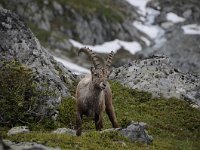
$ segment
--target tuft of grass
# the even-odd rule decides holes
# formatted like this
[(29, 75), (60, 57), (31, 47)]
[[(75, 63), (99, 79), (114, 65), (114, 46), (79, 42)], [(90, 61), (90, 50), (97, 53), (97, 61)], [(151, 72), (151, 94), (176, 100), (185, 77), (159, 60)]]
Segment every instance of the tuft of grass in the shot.
[(71, 97), (67, 97), (69, 98), (63, 98), (61, 104), (59, 108), (59, 112), (58, 119), (57, 119), (61, 126), (63, 126), (74, 129), (75, 127), (75, 99)]

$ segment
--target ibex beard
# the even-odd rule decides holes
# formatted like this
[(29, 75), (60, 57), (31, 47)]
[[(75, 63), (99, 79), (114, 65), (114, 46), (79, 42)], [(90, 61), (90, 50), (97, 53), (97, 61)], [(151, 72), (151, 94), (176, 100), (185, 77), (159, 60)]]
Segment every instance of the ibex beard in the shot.
[(77, 108), (76, 115), (76, 127), (77, 131), (75, 135), (80, 136), (82, 132), (82, 119), (83, 115), (90, 116), (94, 118), (96, 130), (101, 130), (103, 127), (103, 113), (106, 109), (106, 112), (112, 124), (113, 128), (118, 128), (118, 125), (112, 102), (112, 93), (108, 79), (110, 73), (110, 69), (113, 55), (115, 53), (111, 52), (109, 55), (105, 64), (105, 65), (102, 66), (98, 60), (95, 53), (91, 50), (87, 48), (81, 48), (78, 53), (83, 52), (84, 52), (90, 56), (93, 62), (94, 66), (95, 67), (91, 67), (91, 74), (87, 75), (78, 83), (76, 91), (76, 110)]

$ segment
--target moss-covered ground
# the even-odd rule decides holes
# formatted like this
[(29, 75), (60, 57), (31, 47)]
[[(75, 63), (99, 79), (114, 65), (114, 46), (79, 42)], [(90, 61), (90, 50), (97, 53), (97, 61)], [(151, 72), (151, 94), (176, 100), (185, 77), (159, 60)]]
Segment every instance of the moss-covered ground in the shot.
[[(37, 142), (46, 145), (54, 147), (60, 146), (63, 149), (125, 149), (154, 149), (163, 150), (167, 149), (172, 150), (200, 150), (200, 111), (191, 107), (189, 102), (173, 98), (169, 99), (159, 98), (152, 98), (151, 94), (149, 93), (138, 91), (127, 88), (116, 82), (111, 82), (113, 93), (113, 101), (118, 121), (121, 126), (125, 126), (132, 120), (142, 122), (146, 122), (148, 125), (148, 133), (153, 136), (154, 140), (152, 144), (148, 145), (140, 143), (134, 143), (123, 137), (119, 134), (115, 132), (107, 133), (108, 132), (101, 133), (95, 131), (93, 121), (90, 119), (84, 118), (83, 124), (83, 128), (86, 133), (79, 137), (67, 135), (60, 135), (52, 134), (51, 130), (58, 127), (67, 127), (74, 128), (75, 118), (74, 114), (75, 110), (75, 103), (73, 98), (64, 98), (62, 104), (59, 109), (60, 113), (57, 123), (45, 123), (45, 126), (38, 125), (32, 127), (32, 133), (20, 134), (9, 137), (5, 134), (9, 128), (1, 127), (1, 134), (4, 138), (19, 142), (24, 141)], [(104, 129), (111, 128), (111, 124), (105, 113), (104, 118)]]

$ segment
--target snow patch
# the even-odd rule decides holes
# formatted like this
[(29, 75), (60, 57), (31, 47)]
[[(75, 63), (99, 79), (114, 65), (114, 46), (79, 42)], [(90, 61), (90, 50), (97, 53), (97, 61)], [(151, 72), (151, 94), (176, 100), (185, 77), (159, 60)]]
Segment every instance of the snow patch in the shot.
[(90, 73), (90, 71), (89, 70), (78, 65), (71, 62), (65, 60), (61, 58), (55, 57), (54, 58), (55, 60), (63, 64), (65, 67), (70, 69), (73, 73), (77, 74), (86, 73)]
[(145, 25), (138, 21), (134, 21), (133, 24), (136, 28), (150, 37), (150, 38), (155, 39), (158, 37), (160, 37), (161, 33), (162, 35), (164, 31), (163, 32), (163, 28), (162, 30), (159, 26), (151, 25)]
[(152, 1), (150, 0), (125, 0), (128, 2), (132, 5), (138, 8), (140, 10), (138, 12), (143, 15), (146, 16), (146, 6), (149, 1)]
[(184, 22), (185, 20), (185, 18), (181, 17), (174, 13), (170, 12), (166, 15), (166, 18), (167, 20), (172, 22), (175, 23)]
[(186, 25), (182, 26), (182, 30), (183, 29), (185, 34), (199, 35), (200, 35), (200, 25), (194, 24), (188, 24), (190, 25)]
[(146, 46), (150, 46), (151, 44), (151, 43), (146, 37), (142, 36), (140, 37), (142, 41), (143, 40), (145, 42)]
[(81, 43), (71, 39), (69, 41), (71, 42), (74, 47), (78, 48), (87, 47), (98, 53), (111, 53), (109, 52), (113, 51), (115, 52), (121, 48), (123, 48), (128, 51), (132, 54), (134, 54), (138, 51), (142, 50), (142, 49), (141, 45), (137, 42), (136, 41), (130, 42), (123, 41), (116, 39), (113, 41), (106, 42), (100, 45), (94, 45), (96, 46), (89, 45), (85, 45)]
[(155, 22), (155, 18), (160, 14), (160, 11), (154, 9), (149, 7), (147, 7), (146, 10), (147, 11), (145, 24), (151, 25)]

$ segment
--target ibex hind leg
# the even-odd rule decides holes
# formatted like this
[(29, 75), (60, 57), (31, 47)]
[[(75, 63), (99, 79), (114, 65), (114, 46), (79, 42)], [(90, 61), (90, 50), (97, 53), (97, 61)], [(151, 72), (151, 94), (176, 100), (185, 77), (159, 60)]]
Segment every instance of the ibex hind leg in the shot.
[(77, 129), (76, 134), (78, 136), (80, 136), (82, 132), (82, 113), (81, 115), (78, 111), (76, 114), (76, 131)]
[(103, 127), (103, 115), (102, 114), (98, 115), (100, 114), (95, 114), (95, 118), (94, 119), (95, 123), (95, 127), (97, 131), (101, 131), (101, 130)]

